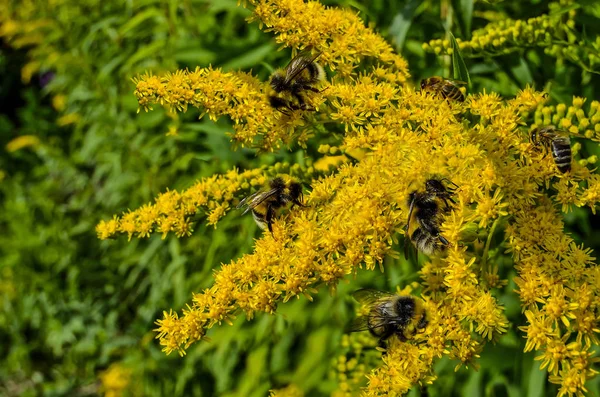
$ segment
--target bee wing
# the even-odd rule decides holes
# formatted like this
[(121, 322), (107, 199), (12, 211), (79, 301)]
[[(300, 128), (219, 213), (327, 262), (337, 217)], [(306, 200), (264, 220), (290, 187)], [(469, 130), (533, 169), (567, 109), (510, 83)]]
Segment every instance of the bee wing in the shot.
[(378, 302), (383, 299), (389, 298), (395, 296), (395, 294), (384, 291), (377, 290), (373, 289), (369, 289), (365, 288), (366, 289), (360, 289), (352, 293), (353, 298), (358, 302), (364, 305), (372, 305)]
[(382, 317), (378, 316), (359, 316), (353, 320), (351, 324), (346, 327), (345, 332), (347, 333), (354, 332), (358, 332), (380, 327), (386, 325), (387, 323), (386, 319)]
[(456, 86), (465, 85), (469, 84), (468, 83), (460, 80), (448, 79), (445, 80)]
[(260, 191), (250, 195), (246, 197), (240, 201), (236, 208), (239, 209), (246, 205), (246, 208), (243, 214), (247, 213), (250, 210), (254, 208), (272, 196), (277, 193), (278, 189), (272, 189), (268, 191)]
[(293, 58), (290, 62), (285, 69), (286, 74), (285, 83), (288, 84), (295, 78), (305, 69), (318, 58), (322, 54), (318, 53), (311, 58), (307, 52), (302, 52)]

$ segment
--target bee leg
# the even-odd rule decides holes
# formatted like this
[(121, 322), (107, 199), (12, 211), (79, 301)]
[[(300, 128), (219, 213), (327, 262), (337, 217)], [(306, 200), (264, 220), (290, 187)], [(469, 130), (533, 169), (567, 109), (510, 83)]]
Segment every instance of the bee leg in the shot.
[(308, 106), (305, 101), (303, 96), (298, 92), (293, 92), (293, 95), (296, 99), (298, 103), (298, 109), (303, 110), (315, 110), (315, 109)]
[(408, 234), (407, 226), (403, 227), (406, 231), (404, 241), (404, 256), (406, 260), (408, 260), (409, 252), (409, 242), (410, 238)]
[(450, 244), (448, 240), (441, 235), (439, 235), (437, 236), (439, 240), (443, 245), (448, 246)]
[(268, 228), (268, 229), (274, 237), (274, 235), (272, 227), (273, 218), (274, 214), (274, 210), (272, 206), (270, 204), (267, 208), (266, 216), (266, 220)]
[(383, 355), (387, 355), (387, 344), (385, 339), (384, 338), (380, 338), (378, 342), (378, 347), (382, 349), (384, 349)]
[(304, 205), (299, 199), (293, 199), (295, 200), (291, 200), (293, 205), (297, 205), (297, 206), (305, 208), (309, 206)]
[(322, 91), (320, 90), (315, 88), (309, 85), (307, 85), (303, 87), (304, 89), (309, 90), (316, 93), (320, 93)]

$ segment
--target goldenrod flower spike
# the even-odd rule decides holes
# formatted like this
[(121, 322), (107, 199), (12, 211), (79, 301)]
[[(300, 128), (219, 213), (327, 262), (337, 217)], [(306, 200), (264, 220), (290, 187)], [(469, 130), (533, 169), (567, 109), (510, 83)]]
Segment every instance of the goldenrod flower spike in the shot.
[(335, 8), (328, 8), (316, 1), (292, 0), (249, 0), (244, 4), (253, 9), (253, 15), (249, 21), (259, 21), (260, 27), (269, 32), (274, 32), (277, 42), (298, 50), (309, 48), (321, 54), (319, 58), (319, 62), (325, 63), (341, 77), (348, 77), (364, 57), (371, 57), (377, 59), (386, 68), (377, 69), (380, 78), (393, 83), (404, 83), (409, 76), (407, 62), (399, 55), (394, 52), (390, 44), (370, 28), (366, 27), (364, 23), (353, 11)]
[[(191, 105), (202, 109), (213, 119), (226, 115), (234, 121), (234, 140), (266, 150), (298, 141), (301, 146), (312, 134), (311, 122), (317, 115), (343, 126), (344, 134), (318, 149), (319, 153), (341, 158), (324, 158), (302, 174), (309, 192), (305, 196), (306, 207), (296, 208), (276, 218), (273, 235), (266, 233), (256, 241), (254, 252), (216, 270), (212, 287), (195, 294), (191, 302), (181, 313), (165, 312), (156, 329), (163, 351), (184, 353), (192, 344), (204, 338), (209, 329), (242, 313), (249, 319), (259, 312), (274, 313), (279, 303), (304, 296), (309, 300), (321, 284), (334, 290), (340, 280), (362, 268), (383, 270), (384, 257), (398, 257), (395, 244), (407, 221), (409, 193), (423, 189), (428, 178), (446, 178), (457, 186), (450, 211), (441, 218), (440, 232), (449, 243), (444, 255), (433, 255), (420, 270), (421, 283), (401, 292), (420, 295), (427, 311), (428, 326), (405, 343), (391, 338), (386, 354), (369, 374), (364, 396), (402, 395), (417, 384), (423, 386), (435, 380), (431, 365), (443, 355), (461, 365), (477, 367), (477, 359), (487, 343), (498, 339), (510, 326), (494, 291), (509, 282), (500, 278), (494, 251), (511, 254), (517, 272), (516, 285), (528, 323), (519, 326), (527, 339), (525, 351), (536, 350), (542, 366), (549, 368), (551, 382), (559, 383), (563, 395), (584, 393), (586, 380), (595, 376), (593, 350), (598, 344), (596, 314), (600, 306), (600, 276), (592, 252), (566, 236), (557, 204), (568, 210), (574, 205), (595, 208), (600, 198), (600, 178), (585, 166), (597, 160), (573, 161), (571, 172), (559, 173), (550, 155), (538, 150), (528, 141), (531, 129), (550, 122), (572, 134), (596, 140), (600, 118), (598, 102), (573, 97), (572, 105), (545, 106), (547, 95), (527, 87), (508, 101), (493, 93), (470, 94), (463, 103), (447, 101), (398, 84), (408, 75), (402, 60), (352, 13), (298, 0), (248, 0), (257, 20), (276, 34), (276, 40), (299, 51), (310, 47), (321, 54), (319, 60), (337, 72), (326, 91), (327, 105), (313, 113), (284, 117), (268, 106), (266, 84), (245, 73), (227, 73), (209, 68), (178, 72), (161, 77), (146, 75), (136, 79), (136, 93), (142, 109), (156, 103), (182, 111)], [(205, 178), (183, 193), (168, 191), (157, 198), (156, 202), (98, 225), (99, 236), (106, 238), (119, 233), (143, 237), (152, 232), (186, 234), (191, 232), (190, 216), (202, 210), (213, 225), (253, 186), (262, 186), (278, 169), (260, 169)], [(379, 58), (379, 65), (358, 75), (354, 68), (365, 55)], [(364, 374), (370, 371), (366, 367), (354, 370), (340, 357), (338, 361), (340, 374)], [(315, 169), (336, 172), (316, 180)], [(498, 246), (492, 245), (503, 233), (505, 242)], [(371, 40), (377, 51), (365, 47), (366, 40)], [(344, 380), (339, 387), (360, 386)], [(323, 104), (323, 94), (315, 94), (314, 100)]]
[(205, 215), (208, 224), (216, 226), (219, 220), (229, 211), (235, 207), (241, 197), (250, 192), (251, 188), (257, 190), (263, 187), (269, 180), (268, 175), (274, 176), (279, 173), (290, 173), (295, 176), (305, 177), (305, 172), (295, 165), (291, 166), (285, 163), (278, 163), (270, 167), (265, 167), (241, 172), (234, 169), (223, 175), (217, 175), (197, 181), (193, 186), (182, 192), (171, 190), (158, 195), (153, 204), (147, 204), (136, 210), (125, 213), (120, 216), (115, 216), (110, 220), (100, 222), (96, 227), (96, 231), (100, 239), (106, 239), (114, 237), (118, 234), (127, 234), (130, 240), (133, 236), (146, 238), (152, 233), (161, 233), (164, 239), (168, 233), (174, 233), (178, 237), (189, 236), (193, 231), (192, 217), (196, 217), (199, 213)]

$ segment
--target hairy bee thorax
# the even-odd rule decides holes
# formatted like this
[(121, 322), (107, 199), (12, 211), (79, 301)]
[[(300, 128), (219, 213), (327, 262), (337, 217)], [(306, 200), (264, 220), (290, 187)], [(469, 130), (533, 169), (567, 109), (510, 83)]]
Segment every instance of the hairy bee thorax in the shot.
[(281, 71), (275, 71), (271, 77), (270, 84), (270, 85), (273, 89), (275, 92), (279, 93), (286, 90), (285, 77), (284, 73)]

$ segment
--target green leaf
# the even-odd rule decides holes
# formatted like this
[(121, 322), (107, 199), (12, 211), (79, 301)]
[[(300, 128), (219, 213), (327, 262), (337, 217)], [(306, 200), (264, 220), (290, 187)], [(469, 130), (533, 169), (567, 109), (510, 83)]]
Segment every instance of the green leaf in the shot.
[(256, 65), (263, 61), (266, 56), (271, 53), (275, 51), (275, 47), (272, 43), (268, 43), (258, 47), (254, 49), (249, 50), (242, 55), (234, 58), (227, 62), (222, 65), (223, 70), (230, 70), (245, 69)]
[(396, 50), (400, 51), (403, 48), (405, 40), (415, 14), (417, 7), (421, 4), (421, 0), (408, 0), (401, 11), (395, 16), (390, 26), (389, 31), (390, 35), (395, 39)]
[(452, 53), (453, 75), (453, 79), (460, 80), (466, 82), (470, 85), (471, 83), (469, 73), (463, 58), (460, 52), (458, 44), (453, 34), (450, 31), (449, 34), (452, 44), (453, 51)]
[(540, 370), (535, 360), (531, 370), (527, 390), (527, 397), (541, 397), (545, 395), (545, 387), (547, 375), (547, 370)]
[(459, 25), (464, 37), (468, 39), (471, 37), (471, 32), (473, 9), (473, 0), (452, 0), (452, 7), (454, 8), (456, 17)]

